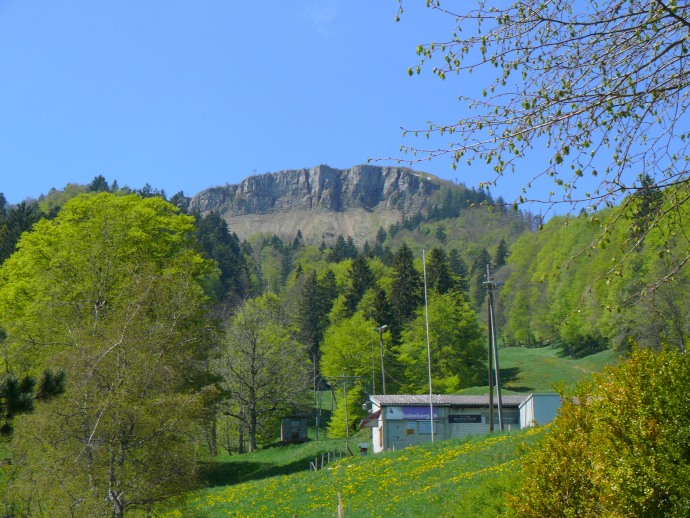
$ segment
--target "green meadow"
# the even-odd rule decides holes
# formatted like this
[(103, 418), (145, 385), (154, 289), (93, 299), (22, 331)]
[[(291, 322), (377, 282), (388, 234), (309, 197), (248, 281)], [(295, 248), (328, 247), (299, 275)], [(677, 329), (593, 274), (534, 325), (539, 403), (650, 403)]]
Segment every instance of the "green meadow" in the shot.
[[(344, 439), (328, 439), (297, 445), (267, 447), (252, 454), (226, 456), (204, 465), (206, 487), (187, 495), (187, 499), (160, 513), (167, 517), (307, 517), (336, 516), (340, 494), (345, 516), (448, 517), (495, 517), (506, 511), (503, 495), (517, 484), (519, 459), (544, 431), (540, 428), (439, 442), (373, 455), (344, 457), (345, 443)], [(550, 348), (531, 349), (507, 348), (500, 350), (501, 370), (507, 392), (548, 392), (559, 386), (571, 386), (587, 375), (619, 361), (615, 353), (606, 351), (580, 359), (563, 358), (558, 350)], [(356, 452), (355, 443), (370, 440), (370, 432), (366, 429), (350, 439), (351, 449)], [(486, 394), (486, 387), (475, 387), (464, 392)], [(310, 465), (317, 461), (318, 471), (311, 470)]]
[(575, 385), (580, 379), (594, 372), (601, 370), (603, 366), (616, 364), (619, 360), (619, 354), (612, 350), (608, 350), (580, 358), (575, 359), (564, 357), (559, 349), (548, 347), (542, 348), (505, 348), (499, 350), (499, 357), (502, 381), (506, 389), (516, 392), (532, 393), (553, 392), (562, 386), (566, 387)]
[[(532, 393), (555, 392), (561, 387), (572, 387), (581, 379), (593, 373), (601, 370), (607, 365), (616, 365), (620, 360), (619, 354), (611, 350), (604, 351), (581, 358), (574, 359), (563, 355), (560, 350), (552, 347), (534, 348), (513, 347), (499, 349), (499, 361), (502, 386), (506, 393)], [(484, 386), (465, 389), (460, 393), (479, 395), (487, 393), (488, 388)]]
[[(260, 470), (254, 472), (258, 477), (248, 473), (244, 482), (204, 489), (192, 494), (185, 503), (162, 515), (169, 517), (310, 517), (337, 516), (338, 502), (342, 501), (345, 517), (393, 516), (400, 517), (453, 516), (494, 517), (504, 511), (503, 494), (515, 484), (519, 458), (541, 432), (541, 428), (524, 431), (438, 442), (374, 455), (349, 457), (332, 463), (319, 470), (263, 477)], [(276, 454), (266, 450), (249, 456), (255, 464), (263, 464)], [(313, 444), (287, 448), (301, 452), (304, 469), (309, 467), (309, 451)]]

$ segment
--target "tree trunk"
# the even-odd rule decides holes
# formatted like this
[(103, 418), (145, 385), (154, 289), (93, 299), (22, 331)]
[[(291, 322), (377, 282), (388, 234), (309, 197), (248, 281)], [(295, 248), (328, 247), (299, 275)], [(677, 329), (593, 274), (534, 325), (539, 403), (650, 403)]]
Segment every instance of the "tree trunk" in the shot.
[(244, 425), (242, 421), (240, 420), (238, 427), (238, 451), (239, 455), (244, 453)]
[(116, 463), (117, 463), (115, 451), (115, 447), (111, 445), (110, 451), (109, 468), (109, 477), (108, 498), (111, 502), (112, 506), (112, 518), (122, 518), (124, 515), (124, 506), (121, 500), (121, 495), (117, 494)]
[(207, 432), (206, 434), (207, 444), (209, 448), (209, 454), (211, 458), (215, 458), (217, 455), (217, 414), (214, 410), (207, 424)]
[(113, 493), (115, 492), (111, 490), (108, 498), (111, 500), (113, 509), (112, 512), (112, 518), (124, 518), (124, 509), (120, 500), (116, 494)]
[(249, 434), (249, 451), (250, 453), (256, 450), (257, 445), (256, 441), (257, 427), (257, 416), (256, 411), (252, 410), (251, 413), (250, 425)]
[(229, 455), (232, 454), (232, 447), (230, 437), (230, 432), (229, 421), (230, 417), (227, 415), (225, 416), (224, 435), (224, 440), (223, 445)]

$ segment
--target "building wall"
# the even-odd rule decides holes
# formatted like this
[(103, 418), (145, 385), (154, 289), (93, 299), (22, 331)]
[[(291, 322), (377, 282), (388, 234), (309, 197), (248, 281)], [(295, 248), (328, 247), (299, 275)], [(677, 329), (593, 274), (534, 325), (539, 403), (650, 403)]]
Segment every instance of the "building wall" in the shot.
[[(372, 428), (373, 452), (403, 448), (412, 445), (430, 442), (430, 410), (428, 406), (385, 405), (382, 410), (376, 427)], [(489, 411), (488, 407), (446, 405), (434, 406), (435, 430), (435, 439), (459, 438), (469, 435), (485, 434), (489, 432)], [(512, 405), (503, 407), (504, 415), (504, 430), (516, 430), (537, 424), (543, 425), (553, 421), (561, 404), (560, 396), (556, 394), (531, 394), (519, 407)], [(499, 430), (498, 410), (494, 408), (494, 430)], [(373, 404), (372, 413), (380, 409), (379, 404)]]
[(289, 417), (281, 419), (281, 442), (303, 442), (307, 440), (308, 436), (308, 419), (305, 417)]
[(561, 400), (560, 395), (548, 393), (546, 394), (532, 394), (520, 408), (520, 420), (523, 427), (548, 424), (555, 418), (561, 405)]
[[(430, 420), (408, 419), (403, 419), (402, 407), (391, 406), (384, 408), (379, 421), (379, 427), (372, 429), (372, 440), (375, 453), (385, 450), (394, 450), (431, 441)], [(458, 407), (436, 407), (434, 413), (436, 414), (434, 434), (434, 440), (442, 440), (452, 438), (458, 438), (470, 435), (484, 434), (489, 432), (489, 409)], [(520, 418), (519, 409), (514, 407), (508, 407), (504, 409), (504, 429), (520, 429)], [(494, 430), (500, 430), (497, 409), (494, 418)]]
[[(484, 434), (490, 432), (489, 413), (488, 408), (484, 409), (480, 408), (455, 408), (451, 407), (448, 421), (448, 425), (451, 431), (450, 436), (454, 438), (464, 437), (470, 435)], [(514, 407), (504, 407), (503, 412), (504, 430), (515, 430), (520, 429), (520, 424), (519, 409)], [(498, 410), (494, 410), (494, 430), (500, 430)]]

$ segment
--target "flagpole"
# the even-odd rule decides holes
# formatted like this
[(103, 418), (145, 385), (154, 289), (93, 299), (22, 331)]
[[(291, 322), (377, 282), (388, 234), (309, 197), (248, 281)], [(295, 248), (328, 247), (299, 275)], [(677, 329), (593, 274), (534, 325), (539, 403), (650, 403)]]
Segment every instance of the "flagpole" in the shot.
[(432, 386), (431, 363), (430, 343), (429, 336), (428, 300), (427, 293), (427, 281), (425, 259), (425, 252), (423, 248), (422, 252), (424, 281), (425, 312), (426, 330), (427, 356), (428, 362), (429, 399), (430, 415), (431, 438), (431, 442), (434, 443), (434, 432), (433, 409), (433, 395)]

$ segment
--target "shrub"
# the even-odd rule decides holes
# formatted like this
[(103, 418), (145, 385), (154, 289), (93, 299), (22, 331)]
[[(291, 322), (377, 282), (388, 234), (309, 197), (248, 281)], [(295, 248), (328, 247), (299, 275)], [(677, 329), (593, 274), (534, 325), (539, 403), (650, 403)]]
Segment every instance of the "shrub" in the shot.
[(626, 362), (579, 385), (563, 406), (559, 416), (541, 442), (523, 459), (521, 487), (509, 497), (510, 506), (517, 515), (526, 517), (561, 516), (689, 516), (690, 496), (687, 490), (690, 485), (690, 406), (688, 399), (690, 383), (690, 360), (679, 352), (638, 350)]

